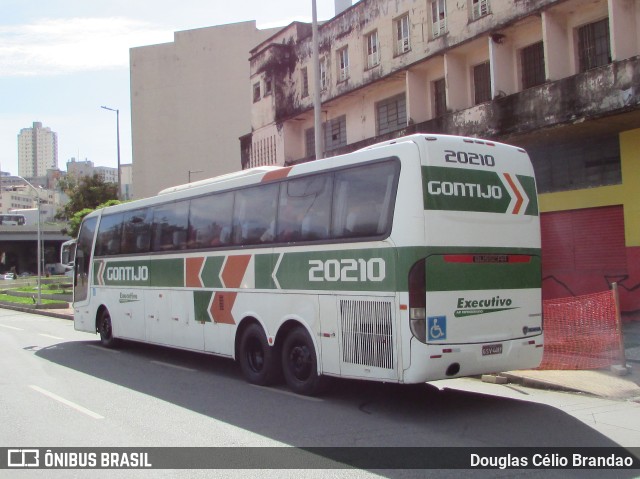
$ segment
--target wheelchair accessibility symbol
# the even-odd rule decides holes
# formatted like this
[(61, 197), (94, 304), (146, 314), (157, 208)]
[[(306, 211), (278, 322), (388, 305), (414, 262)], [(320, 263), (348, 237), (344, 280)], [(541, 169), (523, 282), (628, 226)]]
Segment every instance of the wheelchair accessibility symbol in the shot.
[(428, 340), (446, 340), (446, 316), (433, 316), (427, 318), (427, 324)]

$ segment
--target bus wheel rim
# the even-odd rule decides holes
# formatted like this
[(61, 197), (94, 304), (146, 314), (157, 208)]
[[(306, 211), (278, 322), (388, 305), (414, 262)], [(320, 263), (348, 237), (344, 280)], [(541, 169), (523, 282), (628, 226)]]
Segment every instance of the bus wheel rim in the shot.
[(296, 379), (303, 381), (309, 378), (312, 364), (309, 348), (304, 345), (298, 345), (293, 347), (289, 356), (292, 372)]
[(249, 342), (247, 352), (246, 354), (249, 367), (255, 372), (261, 372), (264, 366), (264, 352), (258, 340), (254, 339)]

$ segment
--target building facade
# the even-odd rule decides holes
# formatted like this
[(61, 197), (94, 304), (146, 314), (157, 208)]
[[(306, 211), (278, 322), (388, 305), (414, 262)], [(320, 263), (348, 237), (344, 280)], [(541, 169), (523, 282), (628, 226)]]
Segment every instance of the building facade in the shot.
[(251, 97), (245, 86), (249, 75), (248, 57), (250, 49), (274, 33), (275, 29), (260, 31), (254, 21), (176, 32), (171, 43), (134, 48), (130, 50), (133, 167), (134, 191), (136, 199), (150, 196), (167, 187), (239, 170), (240, 156), (236, 139), (244, 133), (250, 122)]
[(41, 122), (34, 122), (32, 127), (22, 129), (18, 135), (18, 175), (25, 177), (45, 177), (47, 169), (57, 168), (58, 164), (58, 151), (57, 134), (48, 127), (43, 127)]
[[(604, 290), (614, 281), (619, 284), (623, 312), (640, 315), (640, 83), (640, 2), (633, 0), (402, 0), (362, 0), (319, 27), (319, 69), (325, 156), (346, 153), (376, 142), (415, 132), (442, 133), (489, 138), (526, 147), (534, 163), (541, 200), (543, 234), (543, 294), (545, 298), (579, 295)], [(250, 90), (252, 94), (251, 132), (241, 137), (242, 168), (268, 164), (285, 165), (314, 159), (312, 31), (309, 25), (293, 23), (254, 48), (250, 60)]]

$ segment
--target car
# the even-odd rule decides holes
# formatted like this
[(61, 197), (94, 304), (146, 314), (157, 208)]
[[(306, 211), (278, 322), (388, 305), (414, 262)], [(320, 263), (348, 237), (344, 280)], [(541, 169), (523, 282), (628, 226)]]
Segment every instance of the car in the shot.
[(7, 280), (15, 280), (16, 278), (16, 274), (11, 272), (9, 272), (4, 274), (4, 279)]

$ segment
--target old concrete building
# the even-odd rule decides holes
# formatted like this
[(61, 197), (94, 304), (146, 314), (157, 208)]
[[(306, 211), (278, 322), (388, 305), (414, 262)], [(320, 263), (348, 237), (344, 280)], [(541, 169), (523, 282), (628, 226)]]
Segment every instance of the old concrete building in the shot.
[(246, 86), (249, 73), (248, 59), (251, 48), (273, 34), (276, 30), (258, 30), (254, 21), (176, 32), (171, 43), (134, 48), (130, 50), (133, 167), (132, 175), (134, 183), (132, 190), (136, 198), (151, 196), (164, 188), (239, 170), (240, 160), (237, 138), (245, 132), (250, 122), (251, 96)]
[[(344, 153), (383, 140), (415, 132), (443, 133), (490, 138), (522, 146), (530, 152), (536, 170), (543, 224), (543, 293), (546, 298), (585, 294), (606, 289), (611, 281), (619, 282), (623, 312), (640, 314), (640, 45), (640, 1), (628, 0), (362, 0), (319, 27), (320, 66), (323, 132), (326, 156)], [(295, 22), (252, 49), (250, 85), (253, 101), (250, 131), (240, 138), (243, 168), (267, 164), (289, 164), (314, 159), (312, 42), (310, 25)]]

